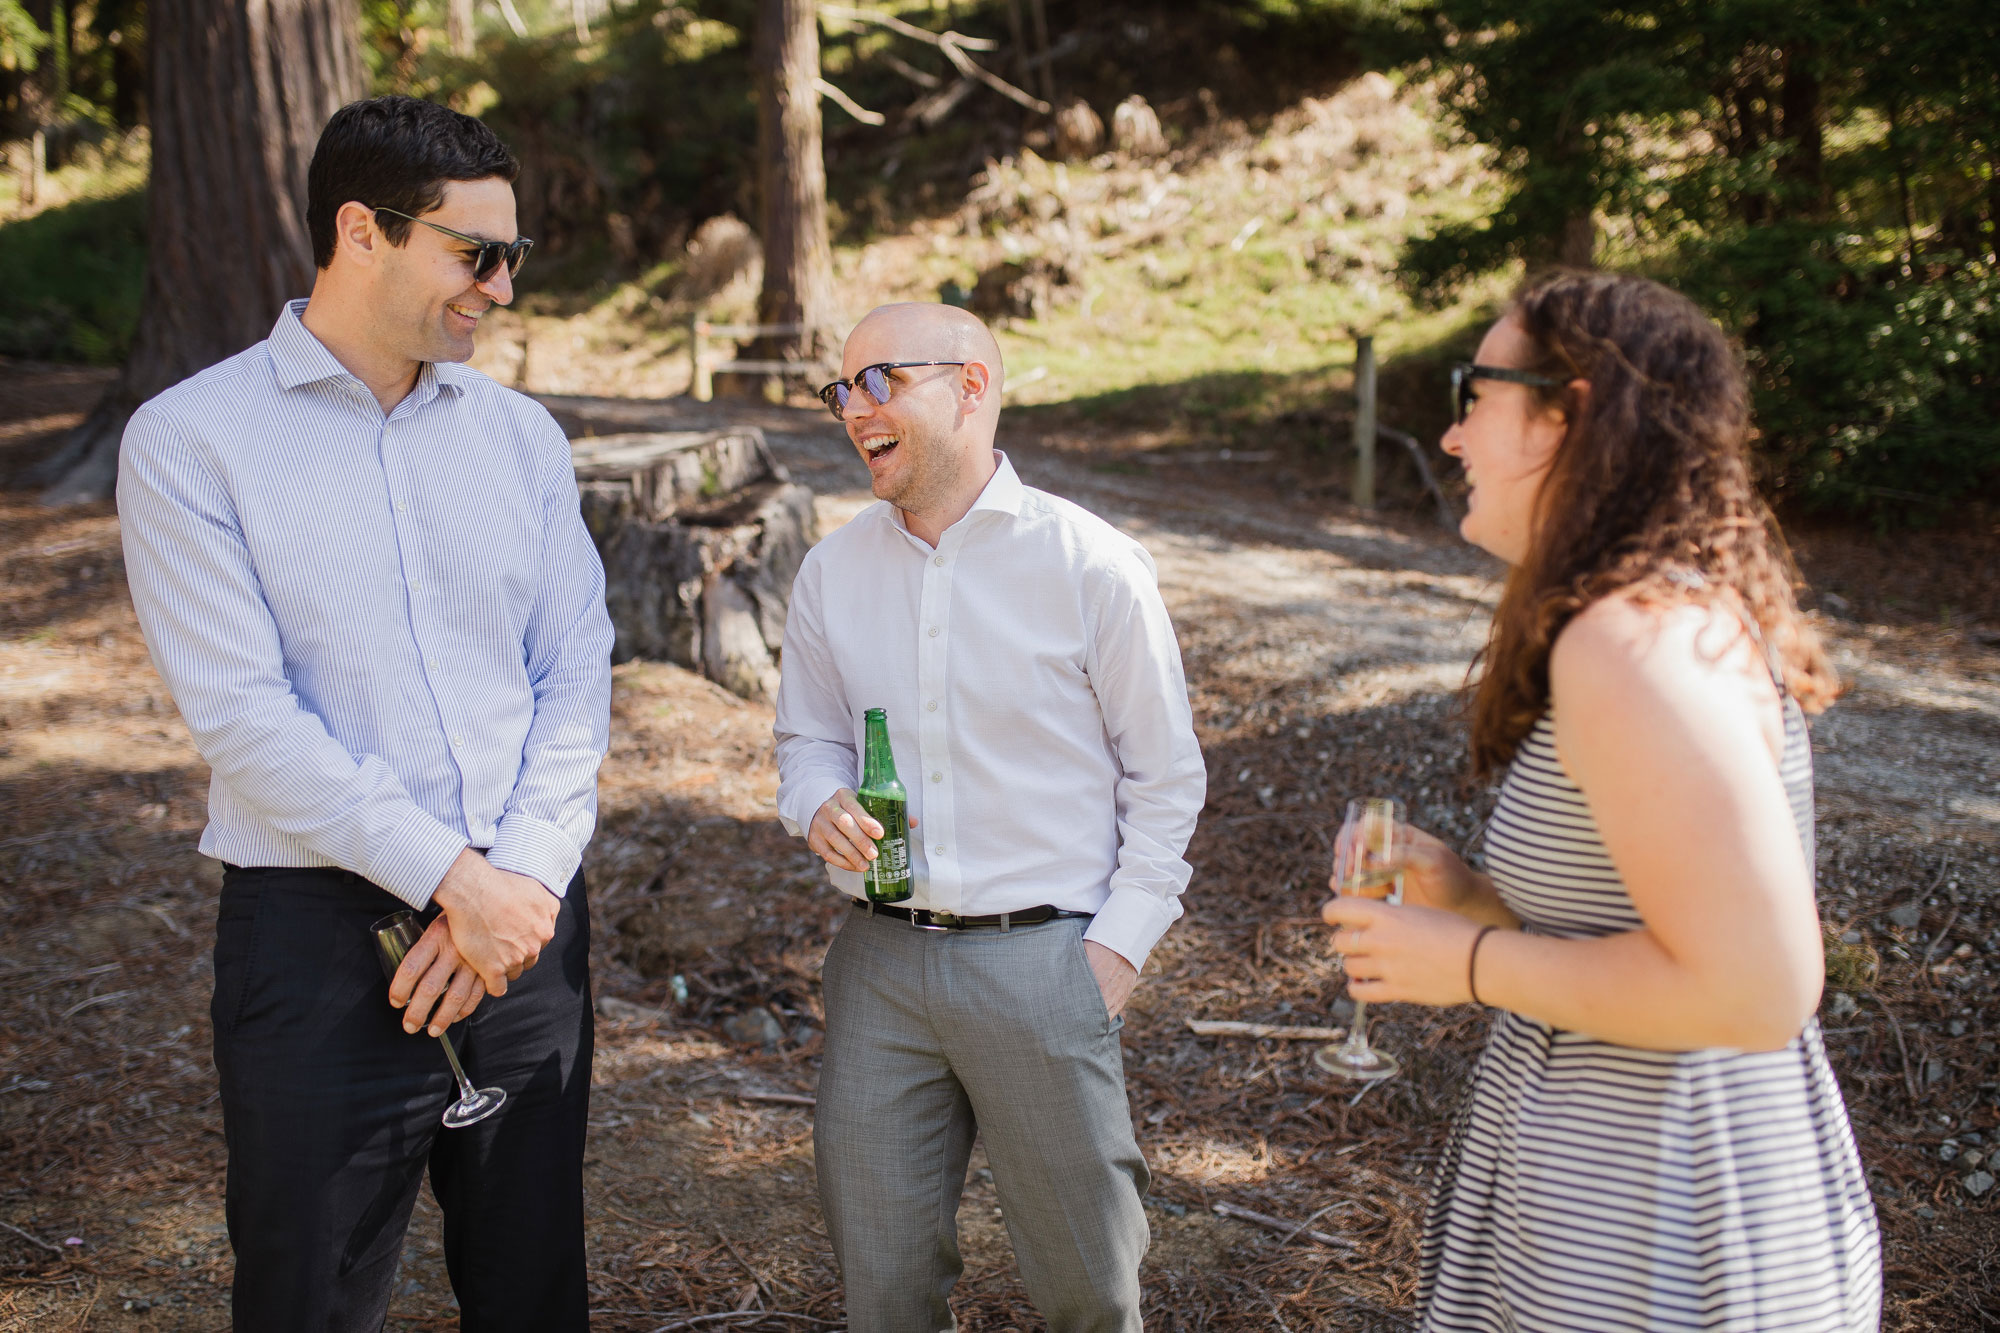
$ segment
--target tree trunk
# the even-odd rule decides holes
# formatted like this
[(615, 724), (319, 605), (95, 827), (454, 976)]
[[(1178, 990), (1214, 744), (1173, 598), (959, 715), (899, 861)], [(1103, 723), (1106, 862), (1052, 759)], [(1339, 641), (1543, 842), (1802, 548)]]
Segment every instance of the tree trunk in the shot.
[(819, 36), (813, 0), (759, 0), (755, 55), (759, 82), (759, 174), (764, 272), (758, 307), (759, 323), (802, 326), (802, 332), (759, 340), (747, 354), (752, 359), (810, 359), (831, 350), (832, 282), (819, 93)]
[(1587, 209), (1564, 219), (1558, 247), (1559, 262), (1566, 267), (1582, 269), (1593, 268), (1597, 236), (1593, 214)]
[(474, 51), (474, 11), (473, 0), (448, 0), (446, 22), (448, 47), (452, 54), (461, 57), (470, 57)]
[(41, 204), (46, 173), (50, 166), (47, 131), (55, 116), (59, 97), (58, 86), (60, 59), (57, 47), (55, 8), (51, 0), (28, 0), (23, 11), (48, 40), (34, 53), (35, 65), (24, 77), (20, 89), (19, 117), (27, 129), (27, 166), (23, 175), (19, 203), (25, 208)]
[(304, 216), (305, 173), (319, 133), (334, 110), (363, 93), (365, 76), (358, 49), (356, 0), (149, 0), (149, 83), (153, 151), (148, 200), (148, 274), (132, 351), (118, 381), (65, 445), (26, 479), (46, 486), (45, 504), (105, 499), (115, 483), (118, 446), (128, 417), (145, 399), (265, 337), (285, 300), (309, 294), (314, 274)]
[(1031, 0), (1030, 10), (1037, 48), (1036, 57), (1040, 62), (1040, 80), (1043, 100), (1054, 106), (1056, 97), (1053, 70), (1053, 60), (1049, 26), (1047, 21), (1045, 0)]
[(1825, 179), (1822, 86), (1816, 67), (1816, 53), (1809, 48), (1795, 48), (1785, 53), (1780, 111), (1781, 134), (1792, 143), (1788, 152), (1778, 161), (1777, 170), (1786, 187), (1781, 203), (1786, 214), (1816, 219), (1824, 216), (1829, 203)]

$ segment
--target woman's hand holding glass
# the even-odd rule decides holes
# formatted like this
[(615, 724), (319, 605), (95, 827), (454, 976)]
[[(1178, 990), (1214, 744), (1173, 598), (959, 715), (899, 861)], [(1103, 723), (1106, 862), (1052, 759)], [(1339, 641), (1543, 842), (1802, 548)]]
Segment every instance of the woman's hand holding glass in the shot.
[(1350, 996), (1358, 1003), (1405, 1002), (1439, 1006), (1470, 1002), (1467, 961), (1480, 924), (1455, 912), (1405, 903), (1400, 905), (1343, 895), (1326, 902), (1321, 918), (1334, 927), (1333, 948), (1343, 956)]
[[(1490, 884), (1440, 839), (1414, 826), (1405, 825), (1403, 831), (1403, 904), (1465, 913), (1484, 896), (1491, 895)], [(1329, 881), (1329, 886), (1336, 894), (1341, 890), (1337, 872)], [(1341, 849), (1336, 846), (1337, 864)]]
[(1337, 896), (1322, 906), (1322, 919), (1336, 928), (1332, 947), (1343, 956), (1350, 996), (1358, 1003), (1395, 1001), (1441, 1006), (1471, 1001), (1466, 963), (1481, 922), (1511, 923), (1489, 883), (1437, 837), (1404, 823), (1396, 831), (1402, 878), (1400, 902), (1383, 901), (1343, 892), (1342, 876), (1354, 862), (1357, 831), (1351, 820), (1336, 841), (1335, 871), (1328, 884)]

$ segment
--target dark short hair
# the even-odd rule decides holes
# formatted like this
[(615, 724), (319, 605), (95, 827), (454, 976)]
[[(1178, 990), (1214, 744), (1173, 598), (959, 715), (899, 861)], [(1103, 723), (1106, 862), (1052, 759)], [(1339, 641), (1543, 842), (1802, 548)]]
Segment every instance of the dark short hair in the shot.
[[(476, 119), (435, 103), (403, 96), (386, 96), (350, 103), (335, 113), (322, 131), (308, 170), (307, 223), (316, 268), (328, 268), (336, 249), (336, 212), (348, 201), (420, 217), (441, 205), (446, 182), (501, 178), (511, 183), (519, 173), (519, 162), (493, 132)], [(399, 246), (406, 242), (412, 223), (386, 214), (377, 220), (389, 243)]]

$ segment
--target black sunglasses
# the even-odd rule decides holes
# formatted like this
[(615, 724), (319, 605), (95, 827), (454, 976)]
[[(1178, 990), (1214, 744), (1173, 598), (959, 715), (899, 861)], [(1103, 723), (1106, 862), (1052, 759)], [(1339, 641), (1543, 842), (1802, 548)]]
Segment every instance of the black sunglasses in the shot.
[(511, 242), (479, 239), (387, 207), (378, 206), (371, 211), (389, 214), (424, 226), (475, 248), (476, 253), (472, 258), (474, 282), (484, 282), (505, 262), (510, 279), (517, 275), (534, 243), (531, 239), (521, 237)]
[(1450, 372), (1452, 415), (1453, 423), (1462, 426), (1475, 399), (1474, 382), (1480, 378), (1541, 387), (1556, 387), (1565, 382), (1556, 378), (1508, 368), (1486, 366), (1468, 362), (1461, 362), (1453, 365)]
[(856, 387), (864, 390), (879, 405), (885, 404), (891, 399), (892, 385), (888, 372), (896, 369), (941, 366), (964, 366), (963, 362), (920, 361), (879, 363), (865, 367), (851, 379), (836, 380), (820, 389), (817, 394), (837, 420), (844, 420), (844, 412)]

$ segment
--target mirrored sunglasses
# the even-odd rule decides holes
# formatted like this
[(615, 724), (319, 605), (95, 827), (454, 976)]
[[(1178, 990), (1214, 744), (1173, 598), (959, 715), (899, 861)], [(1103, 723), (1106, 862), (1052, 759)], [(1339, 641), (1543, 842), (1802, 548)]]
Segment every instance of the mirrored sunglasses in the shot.
[(836, 420), (844, 420), (844, 413), (856, 388), (865, 391), (878, 406), (890, 402), (893, 384), (888, 372), (896, 369), (941, 366), (963, 366), (964, 362), (918, 361), (879, 363), (865, 367), (850, 379), (837, 380), (825, 386), (817, 392)]

